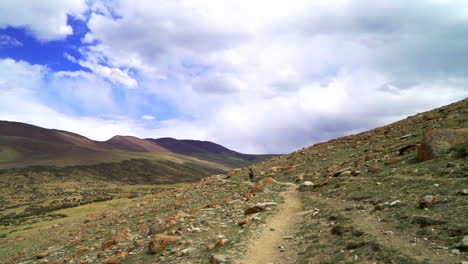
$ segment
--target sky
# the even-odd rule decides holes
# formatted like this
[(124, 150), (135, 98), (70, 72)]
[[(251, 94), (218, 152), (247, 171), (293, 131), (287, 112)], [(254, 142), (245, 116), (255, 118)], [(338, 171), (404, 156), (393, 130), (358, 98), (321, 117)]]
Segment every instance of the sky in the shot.
[(468, 2), (455, 0), (379, 0), (293, 0), (289, 1), (239, 0), (1, 0), (0, 5), (0, 120), (16, 121), (75, 132), (95, 140), (106, 140), (115, 135), (131, 135), (143, 138), (173, 137), (183, 139), (209, 140), (243, 153), (288, 153), (314, 143), (375, 128), (438, 107), (464, 99), (468, 96)]

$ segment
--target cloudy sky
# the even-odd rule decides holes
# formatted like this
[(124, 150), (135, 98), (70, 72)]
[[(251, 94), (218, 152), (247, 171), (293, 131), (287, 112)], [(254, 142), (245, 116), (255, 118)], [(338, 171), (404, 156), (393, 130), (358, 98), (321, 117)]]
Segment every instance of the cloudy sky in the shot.
[(460, 100), (468, 96), (468, 5), (467, 1), (433, 0), (408, 1), (404, 0), (328, 0), (324, 1), (296, 0), (287, 1), (255, 0), (1, 0), (0, 5), (0, 120), (11, 120), (75, 132), (97, 140), (106, 140), (116, 134), (143, 137), (171, 137), (210, 140), (245, 153), (286, 153), (313, 143), (374, 128), (424, 111)]

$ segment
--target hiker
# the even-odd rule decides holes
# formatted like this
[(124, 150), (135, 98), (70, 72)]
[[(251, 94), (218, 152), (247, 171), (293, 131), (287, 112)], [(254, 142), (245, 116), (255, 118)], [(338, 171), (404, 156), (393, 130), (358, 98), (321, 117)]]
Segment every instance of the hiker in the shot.
[(254, 178), (254, 173), (252, 168), (249, 168), (249, 178), (252, 183)]

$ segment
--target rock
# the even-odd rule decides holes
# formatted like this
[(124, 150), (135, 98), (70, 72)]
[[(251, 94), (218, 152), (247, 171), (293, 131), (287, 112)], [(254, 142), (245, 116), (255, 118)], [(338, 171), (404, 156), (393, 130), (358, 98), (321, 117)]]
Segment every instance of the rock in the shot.
[(456, 163), (452, 162), (448, 162), (447, 165), (447, 167), (456, 167)]
[(135, 247), (145, 247), (145, 245), (143, 241), (141, 240), (135, 240), (137, 241), (133, 241), (135, 242), (133, 243)]
[(306, 175), (306, 173), (302, 173), (298, 175), (297, 175), (295, 180), (296, 182), (300, 182), (304, 181), (304, 179)]
[(248, 208), (244, 211), (245, 215), (252, 214), (264, 211), (266, 208), (267, 207), (263, 206), (256, 205)]
[(263, 207), (274, 206), (278, 204), (274, 202), (266, 202), (264, 203), (258, 203), (257, 206), (265, 206)]
[(406, 134), (408, 135), (405, 135), (399, 138), (402, 139), (403, 139), (415, 136), (416, 135), (410, 134)]
[(313, 186), (314, 185), (313, 182), (309, 181), (304, 181), (300, 186), (308, 187), (309, 186)]
[(424, 137), (421, 145), (418, 147), (417, 160), (421, 162), (433, 159), (439, 157), (445, 153), (457, 144), (461, 144), (468, 140), (468, 128), (463, 128), (461, 129), (433, 130), (424, 133)]
[(127, 259), (129, 255), (129, 252), (127, 251), (120, 251), (106, 259), (107, 260), (104, 260), (103, 264), (118, 264)]
[(365, 206), (361, 205), (356, 205), (356, 210), (365, 210)]
[(46, 257), (49, 253), (45, 251), (41, 252), (39, 252), (35, 254), (35, 257), (38, 259), (42, 259)]
[(153, 237), (149, 244), (149, 252), (153, 254), (162, 252), (167, 246), (175, 242), (180, 240), (180, 237), (175, 236), (171, 236), (159, 234)]
[(353, 176), (357, 176), (362, 173), (362, 172), (358, 170), (355, 170), (351, 171), (351, 173)]
[(390, 165), (394, 164), (400, 160), (400, 157), (396, 157), (392, 158), (386, 159), (383, 161), (385, 165)]
[(224, 245), (227, 241), (227, 239), (219, 239), (216, 243), (215, 247), (216, 245), (216, 247), (220, 247)]
[(407, 153), (412, 152), (416, 150), (417, 150), (417, 145), (408, 145), (399, 149), (399, 155), (401, 156), (406, 154)]
[(451, 249), (451, 253), (458, 256), (461, 254), (460, 250), (456, 249), (453, 249), (452, 251)]
[(399, 205), (397, 204), (401, 204), (401, 201), (400, 200), (396, 200), (392, 202), (388, 205), (392, 207)]
[(468, 189), (462, 189), (464, 190), (459, 190), (457, 193), (457, 195), (468, 195)]
[(468, 250), (468, 236), (464, 236), (464, 237), (461, 242), (458, 248), (464, 251)]
[(254, 221), (254, 218), (252, 217), (246, 217), (248, 218), (244, 218), (237, 221), (238, 225), (240, 225), (242, 227), (245, 225)]
[(433, 205), (433, 204), (437, 199), (437, 197), (431, 195), (427, 195), (425, 196), (419, 200), (419, 207), (423, 209), (424, 208), (428, 208)]
[(339, 225), (336, 225), (332, 227), (331, 232), (333, 235), (337, 235), (340, 236), (344, 234), (346, 232), (350, 231), (349, 228), (344, 227)]
[(164, 226), (162, 222), (163, 221), (156, 221), (158, 222), (153, 222), (150, 226), (148, 233), (148, 236), (151, 236), (158, 233), (159, 232), (164, 228)]
[(445, 222), (447, 221), (439, 220), (431, 219), (431, 218), (424, 216), (413, 216), (410, 223), (419, 225), (420, 227), (424, 227), (432, 225), (439, 225), (447, 223)]
[(194, 251), (194, 248), (190, 248), (192, 247), (188, 248), (187, 248), (180, 251), (176, 254), (179, 258), (180, 257), (184, 255), (186, 255)]
[(100, 248), (104, 249), (107, 249), (115, 245), (116, 245), (116, 243), (114, 239), (109, 239), (105, 240), (103, 243), (102, 241), (102, 247)]
[(375, 204), (374, 209), (378, 211), (382, 211), (385, 207), (385, 205), (381, 203), (376, 205)]
[(373, 167), (369, 169), (369, 172), (374, 173), (378, 173), (382, 171), (382, 169), (377, 167)]
[(226, 256), (218, 254), (213, 254), (215, 255), (211, 255), (211, 258), (210, 256), (209, 260), (211, 264), (226, 263), (227, 259)]
[(346, 247), (347, 250), (350, 250), (360, 248), (365, 246), (369, 243), (365, 242), (350, 242)]

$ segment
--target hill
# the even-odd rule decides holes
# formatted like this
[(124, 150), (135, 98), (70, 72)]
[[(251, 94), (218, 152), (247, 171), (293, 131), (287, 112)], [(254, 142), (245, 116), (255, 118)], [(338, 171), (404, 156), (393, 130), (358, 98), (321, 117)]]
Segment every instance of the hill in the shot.
[[(206, 141), (186, 140), (179, 140), (170, 138), (152, 139), (142, 139), (131, 136), (115, 136), (106, 141), (95, 141), (74, 133), (52, 129), (47, 129), (27, 124), (16, 122), (0, 121), (0, 168), (13, 168), (37, 165), (56, 166), (87, 165), (126, 160), (133, 158), (146, 158), (151, 159), (154, 153), (163, 154), (172, 153), (194, 158), (203, 162), (208, 161), (220, 168), (226, 169), (246, 166), (254, 162), (271, 157), (271, 155), (249, 155), (236, 152), (214, 143)], [(160, 158), (164, 155), (155, 155)]]
[[(409, 117), (401, 121), (358, 134), (322, 142), (287, 155), (260, 162), (253, 166), (258, 180), (254, 183), (247, 182), (247, 169), (232, 170), (225, 174), (212, 176), (190, 184), (162, 186), (147, 196), (130, 199), (117, 199), (51, 212), (41, 217), (50, 219), (48, 223), (22, 224), (5, 227), (6, 237), (0, 241), (0, 259), (6, 263), (61, 263), (65, 261), (95, 263), (300, 263), (381, 263), (416, 264), (463, 263), (467, 260), (468, 239), (467, 160), (468, 99), (456, 103)], [(429, 156), (420, 154), (430, 152)]]

